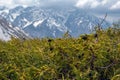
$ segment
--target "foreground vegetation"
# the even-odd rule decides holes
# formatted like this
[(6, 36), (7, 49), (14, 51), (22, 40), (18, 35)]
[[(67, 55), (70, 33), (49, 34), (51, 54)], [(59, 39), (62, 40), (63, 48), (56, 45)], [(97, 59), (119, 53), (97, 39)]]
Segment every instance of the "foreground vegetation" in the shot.
[(104, 30), (99, 30), (92, 34), (86, 35), (82, 35), (78, 38), (71, 38), (66, 34), (64, 38), (54, 39), (48, 39), (50, 38), (42, 39), (36, 39), (24, 40), (24, 41), (17, 39), (13, 38), (12, 40), (7, 42), (1, 41), (0, 42), (0, 80), (59, 80), (109, 80), (120, 80), (120, 29), (118, 28), (109, 28), (109, 29), (102, 31)]

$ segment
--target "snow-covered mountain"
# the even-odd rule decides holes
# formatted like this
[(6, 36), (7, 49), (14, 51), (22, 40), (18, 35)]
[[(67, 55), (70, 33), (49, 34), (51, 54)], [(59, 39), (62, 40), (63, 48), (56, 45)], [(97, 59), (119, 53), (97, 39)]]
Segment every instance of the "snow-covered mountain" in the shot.
[(17, 27), (13, 27), (13, 25), (11, 23), (7, 22), (7, 20), (1, 16), (0, 17), (0, 39), (3, 40), (7, 41), (11, 39), (12, 36), (15, 37), (22, 39), (26, 39), (30, 38), (25, 32), (21, 30)]
[[(78, 37), (80, 34), (89, 33), (94, 29), (95, 25), (96, 25), (101, 22), (102, 19), (99, 18), (91, 14), (86, 12), (86, 11), (78, 9), (73, 7), (61, 9), (62, 8), (48, 8), (35, 6), (31, 7), (27, 7), (25, 8), (21, 6), (19, 6), (13, 9), (8, 10), (7, 8), (1, 9), (0, 8), (0, 13), (1, 15), (15, 26), (16, 26), (30, 35), (30, 36), (35, 37), (41, 38), (46, 37), (62, 37), (63, 34), (68, 30), (73, 37)], [(109, 23), (105, 21), (102, 25), (103, 28), (105, 28), (109, 26)]]

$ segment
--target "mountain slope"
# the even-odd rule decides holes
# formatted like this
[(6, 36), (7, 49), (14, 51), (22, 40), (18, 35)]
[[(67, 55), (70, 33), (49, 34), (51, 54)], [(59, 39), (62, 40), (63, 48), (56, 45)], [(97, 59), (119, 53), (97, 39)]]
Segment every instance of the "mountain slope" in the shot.
[(4, 31), (4, 28), (3, 30), (0, 24), (0, 39), (2, 40), (6, 40), (4, 41), (10, 40), (10, 35), (8, 33)]
[(7, 22), (7, 20), (1, 16), (0, 17), (0, 39), (8, 41), (6, 40), (10, 40), (11, 36), (16, 37), (21, 39), (25, 39), (29, 38), (28, 35), (21, 30), (17, 27), (13, 27), (13, 25), (11, 23)]
[[(62, 9), (58, 8), (43, 8), (35, 6), (31, 7), (24, 8), (24, 7), (19, 6), (17, 7), (8, 11), (10, 12), (5, 14), (8, 14), (4, 17), (9, 21), (15, 26), (17, 26), (24, 31), (30, 35), (30, 36), (35, 37), (41, 38), (46, 37), (51, 37), (55, 38), (58, 37), (62, 37), (63, 34), (67, 31), (71, 32), (70, 33), (73, 37), (77, 37), (81, 34), (93, 32), (91, 31), (94, 29), (95, 25), (97, 25), (102, 19), (99, 18), (93, 15), (88, 13), (83, 10), (78, 9), (73, 7), (69, 8)], [(109, 23), (105, 21), (102, 25), (103, 28), (107, 28), (110, 24)]]

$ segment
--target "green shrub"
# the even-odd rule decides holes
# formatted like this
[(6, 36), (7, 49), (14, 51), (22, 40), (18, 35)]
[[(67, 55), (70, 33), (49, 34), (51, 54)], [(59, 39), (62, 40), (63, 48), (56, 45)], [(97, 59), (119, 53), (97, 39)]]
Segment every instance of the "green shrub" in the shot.
[[(19, 40), (20, 39), (13, 38), (9, 41), (8, 42), (0, 41), (0, 80), (55, 80), (59, 79), (66, 80), (113, 80), (120, 80), (120, 38), (119, 36), (120, 32), (119, 28), (108, 28), (110, 29), (98, 31), (97, 30), (95, 34), (89, 34), (83, 35), (78, 38), (71, 38), (73, 37), (68, 38), (61, 38), (51, 39), (47, 38), (41, 39), (31, 39), (23, 41)], [(68, 37), (68, 33), (66, 33), (67, 37)]]

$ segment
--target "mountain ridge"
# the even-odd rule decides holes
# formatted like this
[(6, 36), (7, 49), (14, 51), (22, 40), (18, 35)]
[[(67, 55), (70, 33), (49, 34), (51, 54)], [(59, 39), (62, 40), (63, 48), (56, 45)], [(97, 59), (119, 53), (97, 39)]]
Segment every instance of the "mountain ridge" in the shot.
[[(87, 11), (81, 10), (73, 7), (62, 9), (58, 8), (42, 8), (37, 6), (29, 7), (25, 7), (19, 6), (9, 10), (9, 13), (5, 13), (7, 14), (3, 16), (3, 17), (13, 24), (15, 26), (16, 26), (34, 38), (38, 38), (51, 37), (53, 38), (62, 37), (62, 36), (65, 32), (69, 31), (72, 37), (77, 37), (81, 34), (86, 34), (91, 33), (94, 28), (102, 19), (95, 16), (91, 14), (86, 12)], [(101, 25), (104, 29), (105, 28), (109, 27), (110, 24), (106, 21)]]

